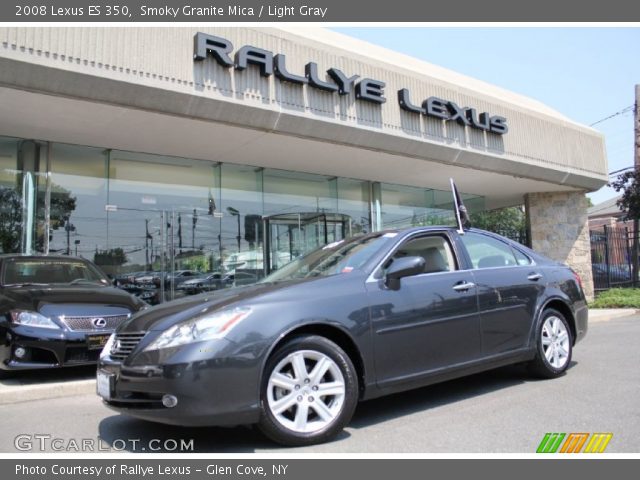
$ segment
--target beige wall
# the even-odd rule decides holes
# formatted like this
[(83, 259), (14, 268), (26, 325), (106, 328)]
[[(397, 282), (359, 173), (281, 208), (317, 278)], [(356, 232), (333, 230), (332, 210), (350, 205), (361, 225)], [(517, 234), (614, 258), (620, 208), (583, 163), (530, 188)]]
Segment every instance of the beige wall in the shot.
[[(0, 57), (85, 76), (83, 82), (37, 82), (37, 74), (11, 78), (11, 68), (2, 68), (2, 83), (30, 90), (48, 90), (53, 94), (85, 95), (96, 101), (118, 102), (118, 86), (82, 89), (82, 85), (91, 85), (93, 77), (189, 95), (189, 99), (174, 105), (159, 92), (148, 97), (136, 91), (135, 100), (125, 99), (133, 106), (187, 116), (265, 128), (293, 135), (321, 139), (323, 126), (348, 126), (354, 130), (332, 130), (325, 133), (340, 143), (359, 145), (359, 132), (366, 146), (402, 155), (433, 159), (445, 163), (500, 172), (586, 189), (596, 188), (608, 180), (603, 136), (594, 130), (576, 123), (538, 102), (423, 62), (324, 29), (296, 28), (285, 29), (216, 27), (143, 28), (49, 27), (2, 27), (0, 31)], [(193, 62), (193, 36), (198, 30), (230, 39), (236, 49), (247, 44), (286, 55), (288, 71), (301, 75), (307, 62), (316, 61), (322, 74), (330, 67), (337, 67), (349, 75), (357, 74), (386, 82), (386, 102), (383, 106), (355, 100), (354, 95), (341, 96), (260, 76), (256, 67), (241, 72), (221, 67), (211, 58), (201, 62)], [(402, 111), (397, 103), (397, 90), (407, 87), (415, 104), (431, 95), (508, 118), (509, 133), (499, 136)], [(251, 119), (238, 113), (241, 106), (255, 107)], [(204, 106), (198, 99), (217, 100), (217, 104)], [(380, 133), (379, 141), (368, 136), (372, 132)], [(67, 92), (64, 83), (74, 88)]]
[(529, 228), (532, 247), (536, 251), (553, 259), (567, 264), (580, 275), (587, 298), (593, 300), (594, 290), (592, 271), (590, 241), (587, 214), (588, 202), (583, 192), (552, 192), (544, 193), (527, 194), (525, 198), (528, 228)]

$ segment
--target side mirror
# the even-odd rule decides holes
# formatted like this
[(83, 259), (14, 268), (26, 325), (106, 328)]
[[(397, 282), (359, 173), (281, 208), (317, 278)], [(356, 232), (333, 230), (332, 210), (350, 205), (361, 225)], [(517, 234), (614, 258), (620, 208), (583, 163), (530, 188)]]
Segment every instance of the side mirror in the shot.
[(400, 282), (401, 278), (416, 275), (423, 272), (425, 267), (425, 259), (420, 256), (409, 256), (395, 259), (386, 272), (386, 283), (387, 287), (393, 290), (398, 290), (400, 287)]

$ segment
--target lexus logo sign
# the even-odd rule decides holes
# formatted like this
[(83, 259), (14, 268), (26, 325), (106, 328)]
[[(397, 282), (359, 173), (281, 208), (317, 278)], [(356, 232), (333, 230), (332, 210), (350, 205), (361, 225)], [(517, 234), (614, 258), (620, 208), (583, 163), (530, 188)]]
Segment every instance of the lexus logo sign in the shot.
[(107, 324), (107, 322), (105, 318), (100, 317), (92, 319), (92, 322), (95, 328), (105, 328)]

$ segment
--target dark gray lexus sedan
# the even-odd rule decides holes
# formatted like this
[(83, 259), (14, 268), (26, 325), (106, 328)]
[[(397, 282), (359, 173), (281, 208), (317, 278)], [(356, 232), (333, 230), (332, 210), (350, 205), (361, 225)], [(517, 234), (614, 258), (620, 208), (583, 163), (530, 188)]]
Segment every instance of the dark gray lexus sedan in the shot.
[(56, 256), (5, 254), (0, 256), (0, 377), (14, 371), (55, 368), (96, 363), (100, 352), (111, 334), (120, 323), (147, 305), (132, 295), (114, 287), (104, 273), (93, 264), (85, 259), (66, 256)]
[(570, 365), (573, 347), (587, 332), (587, 306), (579, 277), (566, 266), (546, 258), (521, 245), (488, 232), (440, 227), (427, 227), (398, 231), (378, 232), (330, 244), (288, 264), (256, 285), (190, 297), (146, 310), (123, 322), (110, 338), (101, 355), (97, 377), (98, 393), (110, 408), (138, 418), (175, 425), (228, 425), (257, 423), (266, 436), (285, 445), (304, 445), (326, 441), (339, 433), (349, 421), (359, 401), (430, 384), (517, 362), (527, 362), (534, 375), (550, 378), (562, 375)]

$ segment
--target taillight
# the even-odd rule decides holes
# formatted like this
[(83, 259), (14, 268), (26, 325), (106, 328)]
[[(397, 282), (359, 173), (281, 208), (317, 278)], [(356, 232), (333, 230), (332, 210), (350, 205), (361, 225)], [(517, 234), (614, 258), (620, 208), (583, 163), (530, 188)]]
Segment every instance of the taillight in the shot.
[(583, 284), (581, 278), (578, 273), (572, 270), (572, 272), (577, 283), (578, 283), (580, 290), (584, 291)]

